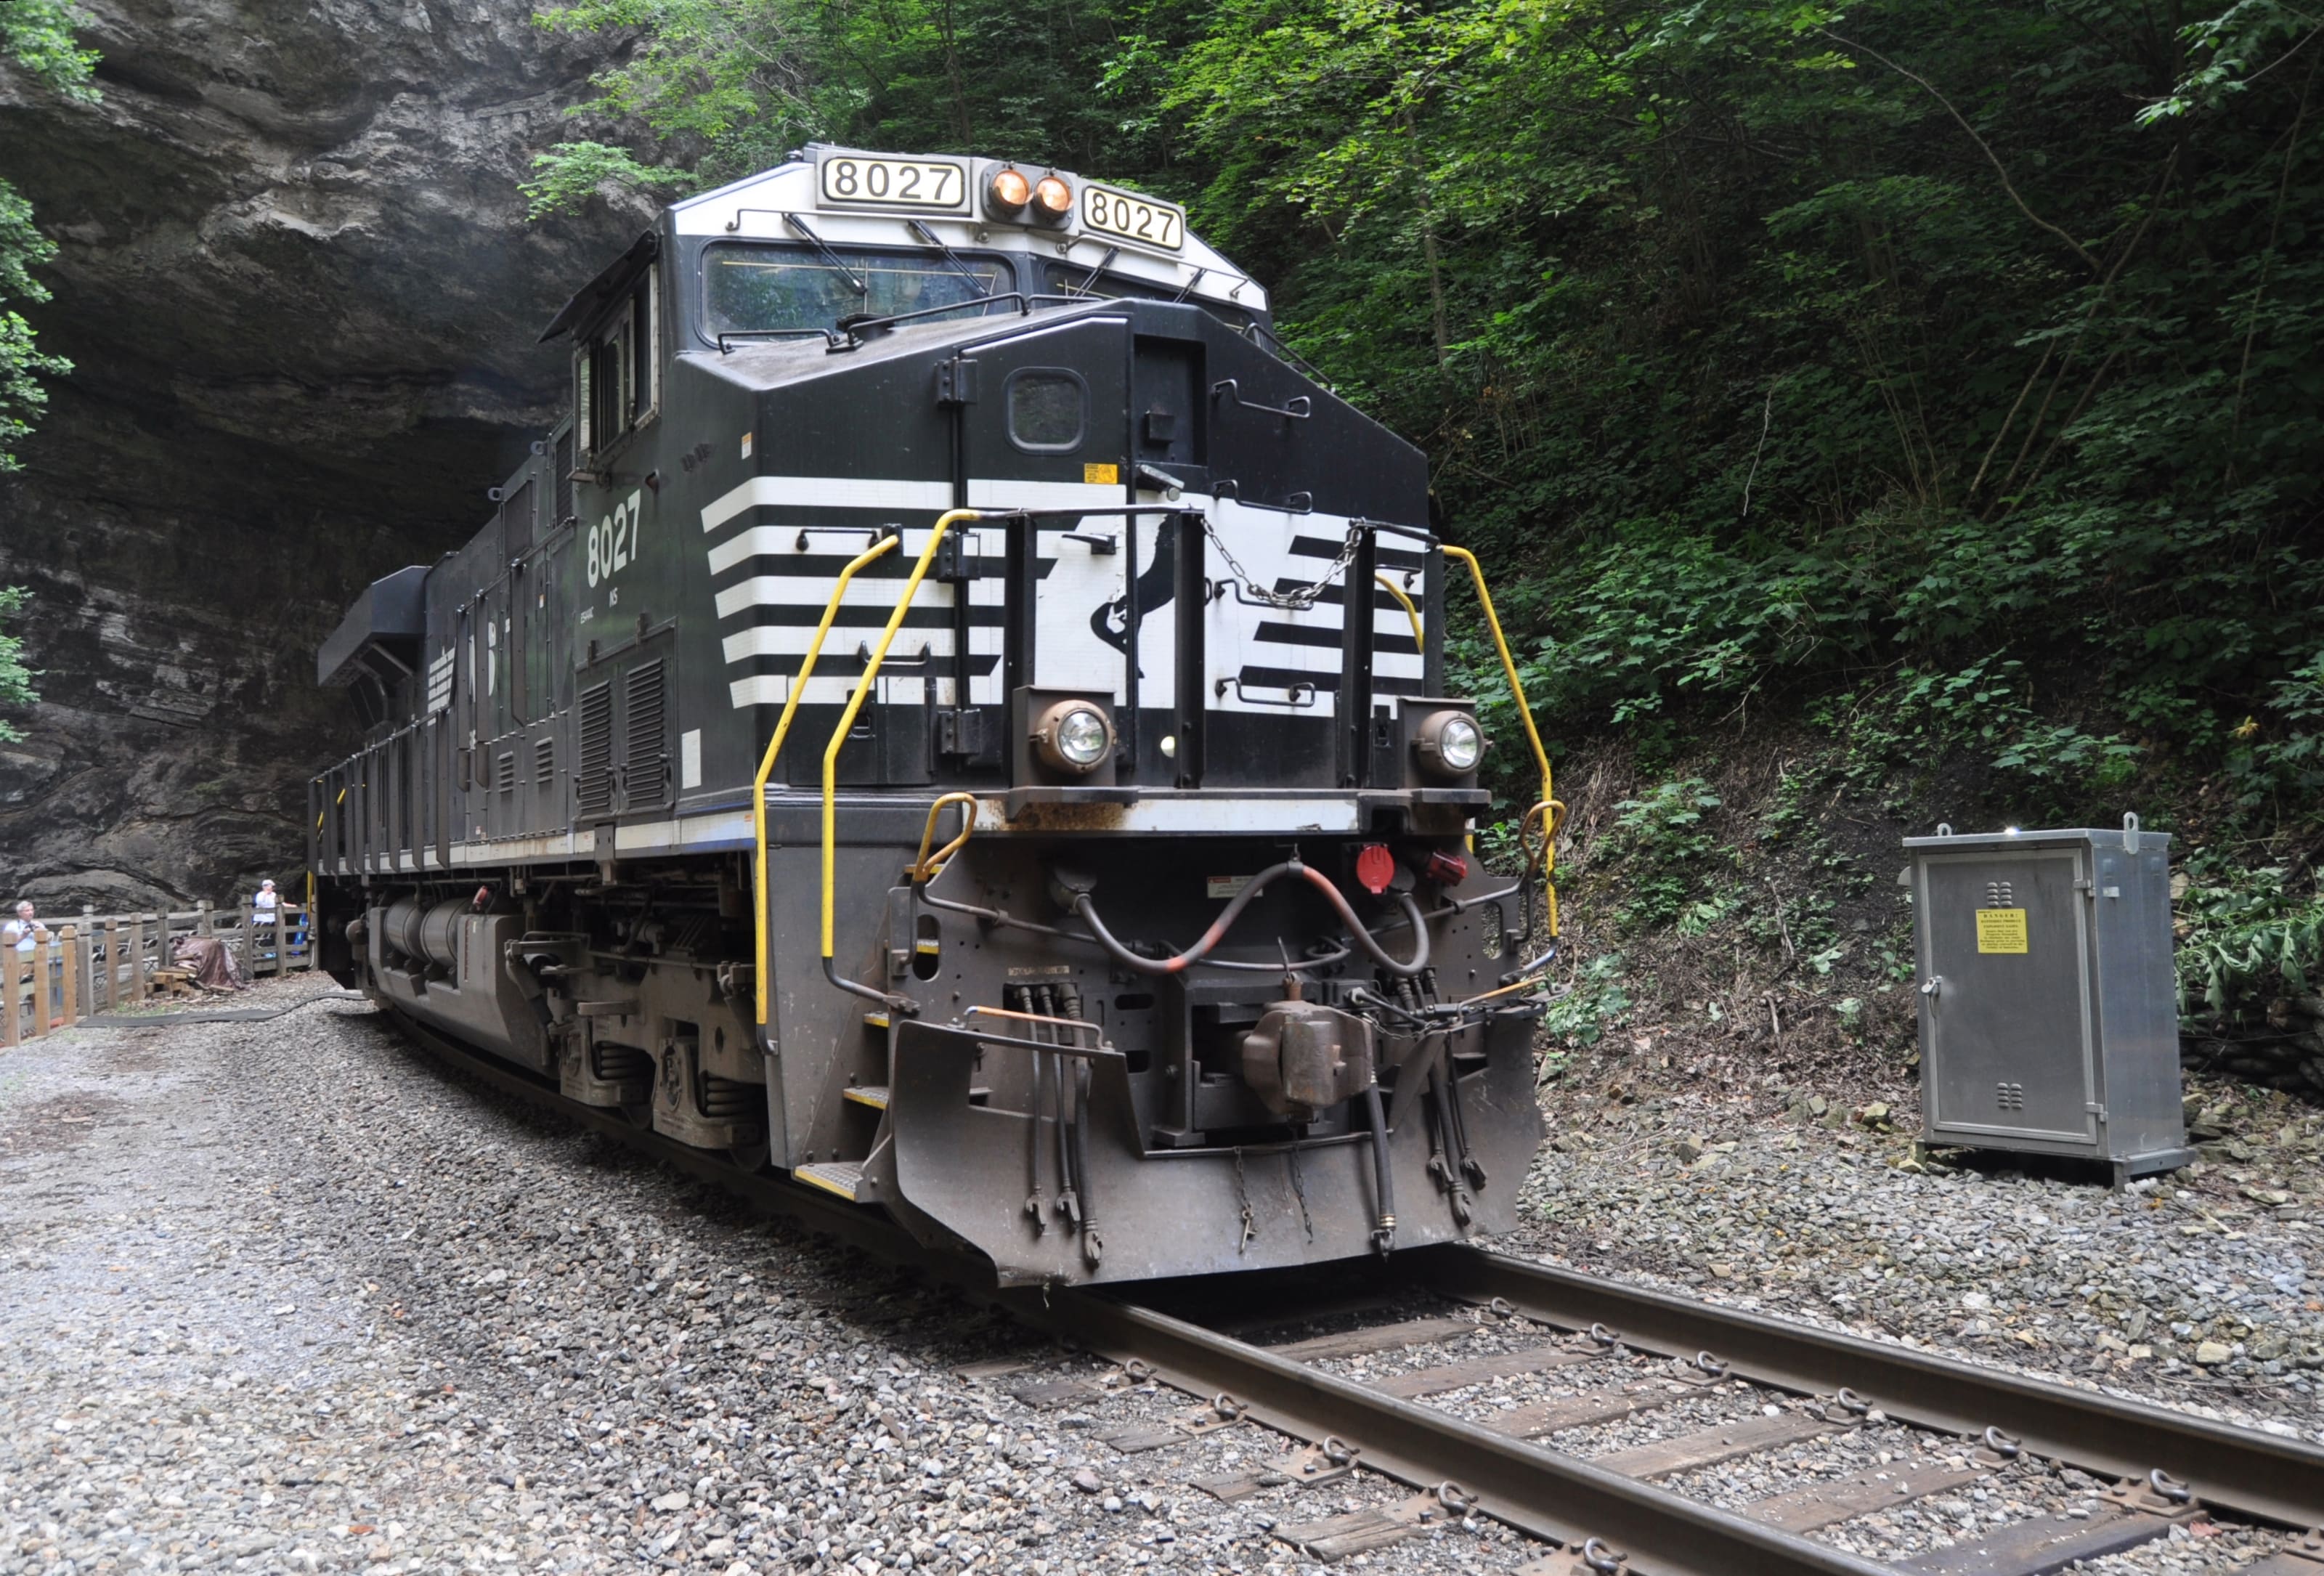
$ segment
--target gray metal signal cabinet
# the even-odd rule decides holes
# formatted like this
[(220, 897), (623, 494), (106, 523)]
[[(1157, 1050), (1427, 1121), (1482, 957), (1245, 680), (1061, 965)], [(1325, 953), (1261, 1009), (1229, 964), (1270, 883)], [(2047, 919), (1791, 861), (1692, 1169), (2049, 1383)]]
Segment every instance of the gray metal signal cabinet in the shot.
[(1925, 1142), (2085, 1157), (2111, 1164), (2116, 1182), (2181, 1166), (2195, 1157), (2184, 1142), (2166, 834), (2141, 832), (2133, 815), (2120, 830), (2035, 830), (1904, 839), (1915, 931)]

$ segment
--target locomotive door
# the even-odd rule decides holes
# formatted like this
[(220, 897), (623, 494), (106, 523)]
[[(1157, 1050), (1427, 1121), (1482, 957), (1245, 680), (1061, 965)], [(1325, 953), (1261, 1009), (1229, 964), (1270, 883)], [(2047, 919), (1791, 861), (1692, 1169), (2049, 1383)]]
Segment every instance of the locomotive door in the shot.
[[(1019, 687), (1065, 689), (1111, 697), (1116, 711), (1121, 780), (1148, 779), (1175, 698), (1175, 529), (1157, 518), (1062, 513), (1007, 527), (1009, 594), (1002, 680), (992, 698), (1003, 702)], [(972, 402), (962, 405), (966, 502), (974, 508), (1119, 509), (1133, 502), (1129, 425), (1127, 323), (1102, 317), (977, 346), (973, 353)]]

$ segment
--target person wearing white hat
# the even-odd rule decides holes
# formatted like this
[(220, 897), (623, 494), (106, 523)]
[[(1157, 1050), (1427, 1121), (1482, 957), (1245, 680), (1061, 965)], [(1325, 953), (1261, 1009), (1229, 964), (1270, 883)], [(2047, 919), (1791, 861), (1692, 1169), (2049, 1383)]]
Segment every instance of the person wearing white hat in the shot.
[(275, 883), (272, 879), (263, 880), (253, 901), (253, 921), (254, 925), (272, 926), (278, 917), (278, 899)]

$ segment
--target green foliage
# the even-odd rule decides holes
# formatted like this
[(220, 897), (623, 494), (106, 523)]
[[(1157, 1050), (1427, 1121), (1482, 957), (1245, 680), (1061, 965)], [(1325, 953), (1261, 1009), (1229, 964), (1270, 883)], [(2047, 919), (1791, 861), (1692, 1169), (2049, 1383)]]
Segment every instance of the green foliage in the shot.
[(2324, 894), (2296, 894), (2285, 868), (2238, 869), (2224, 860), (2199, 857), (2189, 865), (2190, 884), (2173, 906), (2182, 932), (2176, 952), (2181, 1013), (2190, 1028), (2227, 1028), (2253, 1023), (2276, 998), (2314, 991), (2324, 978)]
[(82, 19), (77, 7), (66, 0), (0, 0), (0, 60), (5, 60), (59, 94), (81, 102), (94, 102), (97, 96), (90, 83), (98, 53), (78, 46), (72, 33)]
[(536, 177), (521, 185), (529, 199), (528, 216), (535, 219), (583, 207), (590, 198), (606, 194), (609, 189), (654, 189), (683, 184), (685, 178), (679, 171), (645, 165), (626, 149), (586, 140), (560, 143), (529, 161)]
[(1602, 852), (1605, 858), (1623, 862), (1628, 901), (1618, 910), (1618, 925), (1627, 931), (1657, 928), (1685, 919), (1698, 935), (1725, 911), (1715, 899), (1707, 904), (1690, 902), (1711, 854), (1721, 846), (1704, 823), (1705, 814), (1721, 803), (1700, 778), (1659, 783), (1642, 798), (1622, 801)]
[[(22, 587), (0, 587), (0, 707), (30, 705), (39, 698), (31, 682), (36, 675), (23, 665), (21, 640), (5, 632), (6, 621), (21, 612), (27, 595)], [(0, 743), (12, 742), (23, 736), (5, 717), (0, 717)]]
[(1988, 771), (2014, 792), (2024, 814), (2052, 814), (2071, 818), (2101, 816), (2138, 769), (2143, 747), (2116, 733), (2094, 734), (2071, 723), (2042, 714), (2027, 666), (1995, 652), (1950, 671), (1925, 671), (1908, 666), (1817, 702), (1808, 709), (1809, 719), (1836, 737), (1840, 745), (1831, 770), (1858, 797), (1899, 811), (1928, 787), (1931, 770), (1959, 759)]
[(1554, 1043), (1570, 1047), (1591, 1047), (1624, 1020), (1633, 1002), (1623, 973), (1623, 957), (1617, 952), (1593, 957), (1579, 970), (1572, 985), (1550, 1002), (1543, 1020), (1544, 1030)]
[[(37, 377), (66, 375), (71, 364), (38, 350), (32, 327), (13, 302), (45, 303), (51, 298), (31, 272), (52, 260), (56, 247), (34, 228), (31, 207), (5, 181), (0, 181), (0, 475), (21, 468), (14, 450), (46, 402)], [(90, 82), (97, 53), (78, 47), (72, 36), (78, 13), (64, 0), (0, 0), (0, 65), (14, 66), (68, 101), (89, 102), (97, 97)], [(0, 702), (8, 699), (8, 653), (0, 647)]]
[(566, 142), (536, 158), (529, 191), (536, 215), (579, 205), (607, 183), (700, 189), (770, 167), (811, 137), (901, 151), (954, 150), (1055, 161), (1131, 180), (1168, 161), (1157, 102), (1183, 22), (1156, 21), (1144, 0), (1061, 0), (1034, 7), (1007, 0), (582, 0), (538, 13), (542, 26), (638, 40), (636, 47), (593, 78), (599, 96), (574, 112), (638, 129), (669, 162), (661, 165), (597, 141)]

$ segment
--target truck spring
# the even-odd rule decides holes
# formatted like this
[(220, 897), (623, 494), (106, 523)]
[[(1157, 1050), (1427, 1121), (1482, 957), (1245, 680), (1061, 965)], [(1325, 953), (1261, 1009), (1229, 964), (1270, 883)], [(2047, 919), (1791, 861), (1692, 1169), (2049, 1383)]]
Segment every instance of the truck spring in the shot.
[(751, 1116), (759, 1102), (752, 1097), (761, 1095), (760, 1086), (706, 1073), (699, 1074), (696, 1093), (696, 1103), (702, 1114), (706, 1118), (730, 1120)]
[(650, 1082), (655, 1070), (650, 1055), (638, 1047), (594, 1041), (589, 1048), (593, 1074), (597, 1080), (613, 1083)]

